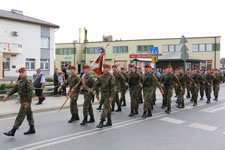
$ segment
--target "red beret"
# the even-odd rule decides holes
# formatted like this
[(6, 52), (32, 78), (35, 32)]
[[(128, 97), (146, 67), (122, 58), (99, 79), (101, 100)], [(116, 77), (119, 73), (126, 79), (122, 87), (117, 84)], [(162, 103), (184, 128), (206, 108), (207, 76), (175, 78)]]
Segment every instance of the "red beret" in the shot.
[(103, 68), (110, 68), (110, 65), (108, 64), (103, 64)]
[(211, 71), (211, 69), (209, 68), (205, 69)]
[(149, 64), (147, 64), (146, 63), (145, 68), (151, 68), (151, 65)]
[(134, 68), (135, 67), (134, 64), (130, 64), (130, 68)]
[(152, 68), (152, 70), (155, 70), (155, 68)]
[(21, 67), (18, 72), (21, 73), (27, 70), (23, 67)]
[(172, 68), (172, 65), (168, 65), (168, 68)]
[(193, 70), (197, 70), (197, 67), (194, 67)]
[(167, 66), (164, 66), (163, 69), (167, 69)]
[(183, 67), (181, 66), (177, 69), (183, 69)]
[(76, 69), (76, 67), (75, 66), (71, 66), (70, 69)]
[(91, 67), (89, 65), (85, 65), (84, 64), (83, 69), (87, 69)]
[(123, 67), (121, 67), (121, 70), (125, 70), (125, 68)]
[(187, 71), (190, 71), (192, 69), (187, 69)]
[(114, 64), (112, 67), (113, 69), (114, 67), (117, 68), (117, 67), (118, 66)]

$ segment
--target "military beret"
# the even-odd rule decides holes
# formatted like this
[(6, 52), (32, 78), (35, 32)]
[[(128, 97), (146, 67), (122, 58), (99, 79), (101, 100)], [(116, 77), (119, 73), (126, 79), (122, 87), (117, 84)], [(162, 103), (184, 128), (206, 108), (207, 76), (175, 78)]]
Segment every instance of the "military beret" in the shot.
[(153, 72), (155, 69), (156, 68), (152, 68)]
[(23, 67), (21, 67), (18, 72), (21, 73), (27, 70)]
[(130, 68), (134, 68), (135, 67), (134, 64), (130, 64)]
[(172, 65), (168, 65), (168, 68), (172, 68)]
[(76, 67), (75, 66), (71, 66), (70, 69), (76, 69)]
[(117, 68), (117, 65), (114, 64), (113, 66), (112, 64), (112, 68)]
[(125, 70), (125, 68), (123, 67), (121, 67), (121, 70)]
[(192, 69), (187, 69), (187, 71), (190, 71)]
[(87, 69), (91, 67), (89, 65), (85, 65), (84, 64), (83, 69)]
[(209, 68), (205, 69), (211, 71), (211, 69)]
[(197, 70), (197, 67), (194, 67), (193, 70)]
[(182, 65), (181, 67), (180, 65), (179, 69), (183, 69)]
[(163, 69), (167, 69), (167, 66), (164, 66)]
[(146, 63), (145, 68), (151, 68), (151, 65), (149, 64), (147, 64)]
[(103, 64), (103, 68), (109, 68), (112, 67), (108, 64)]

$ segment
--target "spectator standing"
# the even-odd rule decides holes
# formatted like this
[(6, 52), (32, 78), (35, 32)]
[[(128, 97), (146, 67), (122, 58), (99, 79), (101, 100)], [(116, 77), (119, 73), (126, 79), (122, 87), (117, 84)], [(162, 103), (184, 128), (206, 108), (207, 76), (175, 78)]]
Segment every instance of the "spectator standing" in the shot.
[(40, 68), (39, 67), (36, 71), (36, 73), (37, 73), (35, 78), (34, 81), (35, 95), (38, 96), (39, 101), (37, 101), (39, 102), (35, 104), (38, 105), (42, 104), (42, 103), (45, 99), (45, 97), (43, 95), (43, 90), (45, 83), (45, 75), (42, 73)]
[[(69, 69), (69, 64), (66, 64), (64, 68), (63, 67), (62, 71), (64, 74), (64, 81), (65, 83), (68, 78), (68, 74), (67, 70)], [(63, 90), (63, 95), (66, 96), (66, 87), (64, 87)]]
[(59, 73), (58, 68), (55, 68), (54, 77), (54, 95), (55, 97), (58, 96), (58, 90), (59, 84), (58, 75), (59, 77), (58, 71)]

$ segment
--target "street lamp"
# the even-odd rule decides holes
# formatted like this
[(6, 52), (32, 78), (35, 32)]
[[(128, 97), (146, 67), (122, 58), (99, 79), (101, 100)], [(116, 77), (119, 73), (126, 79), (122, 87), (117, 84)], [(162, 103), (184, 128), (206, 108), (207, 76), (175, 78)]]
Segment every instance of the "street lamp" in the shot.
[(74, 49), (74, 66), (76, 66), (75, 59), (75, 55), (76, 57), (75, 53), (76, 55), (76, 45), (77, 41), (75, 40), (73, 41)]

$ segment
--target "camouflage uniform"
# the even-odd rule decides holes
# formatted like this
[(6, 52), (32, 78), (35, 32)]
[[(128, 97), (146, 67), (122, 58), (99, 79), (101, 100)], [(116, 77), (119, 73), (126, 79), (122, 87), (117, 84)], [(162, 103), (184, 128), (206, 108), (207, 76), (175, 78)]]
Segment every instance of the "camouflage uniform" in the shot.
[[(33, 94), (32, 87), (32, 81), (27, 79), (27, 77), (24, 77), (24, 78), (20, 80), (14, 88), (8, 93), (8, 97), (12, 95), (17, 92), (18, 92), (19, 96), (20, 96), (20, 100), (21, 104), (20, 109), (14, 124), (13, 128), (18, 129), (22, 123), (25, 117), (27, 116), (27, 119), (30, 126), (34, 126), (33, 111), (32, 113), (31, 106), (32, 98)], [(24, 106), (24, 103), (26, 102), (30, 104), (25, 110)]]
[(175, 75), (172, 73), (167, 73), (164, 77), (162, 81), (162, 83), (165, 87), (165, 91), (164, 92), (166, 100), (167, 106), (167, 110), (164, 112), (169, 113), (171, 112), (171, 98), (173, 94), (174, 83), (177, 83), (179, 88), (183, 87), (181, 85), (181, 84), (176, 76), (177, 75)]
[(179, 88), (177, 88), (178, 90), (178, 108), (184, 108), (184, 100), (185, 90), (186, 84), (191, 82), (193, 86), (195, 83), (195, 82), (189, 75), (182, 73), (181, 72), (178, 76), (178, 78), (182, 86), (183, 90), (182, 92)]
[(214, 79), (215, 81), (216, 79), (216, 77), (214, 75), (210, 74), (206, 74), (205, 77), (208, 82), (210, 85), (206, 84), (205, 89), (205, 91), (207, 99), (207, 103), (210, 103), (212, 88)]
[[(111, 120), (111, 109), (109, 99), (110, 97), (114, 98), (115, 94), (115, 80), (114, 76), (109, 73), (108, 74), (102, 75), (98, 78), (93, 88), (94, 90), (98, 90), (96, 89), (101, 88), (101, 98), (104, 102), (103, 106), (103, 110), (101, 116), (101, 120), (104, 120), (105, 122), (106, 117)], [(97, 94), (98, 96), (98, 93)]]
[(200, 85), (200, 96), (201, 96), (200, 100), (203, 100), (205, 89), (206, 91), (206, 85), (205, 84), (201, 82)]
[[(72, 115), (72, 116), (71, 120), (76, 119), (74, 120), (79, 120), (78, 109), (77, 102), (81, 85), (81, 83), (72, 94), (70, 97), (70, 111)], [(69, 86), (70, 89), (68, 90), (71, 91), (74, 86), (79, 82), (80, 78), (75, 74), (73, 76), (72, 74), (62, 86), (62, 88), (67, 87), (65, 86)]]
[[(139, 90), (138, 95), (139, 99), (138, 97), (138, 102), (136, 103), (140, 104), (138, 103), (143, 103), (143, 99), (142, 92), (143, 88), (140, 87), (138, 90)], [(143, 80), (143, 74), (142, 73), (138, 73), (140, 76), (140, 81), (142, 84)]]
[[(162, 104), (162, 108), (166, 107), (167, 106), (166, 102), (166, 98), (164, 93), (162, 96), (163, 97)], [(168, 75), (165, 73), (161, 75), (160, 78), (160, 83), (164, 84), (162, 83), (165, 81), (165, 77)], [(165, 87), (162, 87), (163, 91), (165, 91)]]
[(121, 88), (122, 87), (120, 86), (125, 84), (125, 79), (122, 75), (122, 74), (118, 72), (114, 72), (116, 73), (113, 73), (115, 80), (115, 95), (113, 99), (112, 106), (112, 111), (114, 111), (115, 103), (115, 101), (118, 107), (119, 108), (115, 111), (121, 111), (121, 103), (119, 97), (119, 93)]
[[(137, 90), (141, 87), (139, 85), (141, 80), (141, 76), (136, 72), (130, 72), (128, 79), (129, 88), (131, 100), (131, 112), (129, 116), (133, 116), (135, 114), (138, 114), (138, 96), (139, 90)], [(135, 113), (134, 112), (135, 110)]]
[(213, 88), (215, 99), (213, 99), (217, 101), (218, 99), (218, 94), (220, 89), (220, 85), (221, 83), (224, 79), (224, 78), (221, 74), (217, 73), (215, 74), (216, 80), (213, 81)]
[(128, 87), (124, 84), (128, 82), (128, 78), (126, 73), (121, 73), (125, 80), (125, 83), (123, 84), (121, 84), (121, 96), (120, 101), (122, 106), (126, 106), (126, 100), (125, 95), (128, 88)]

